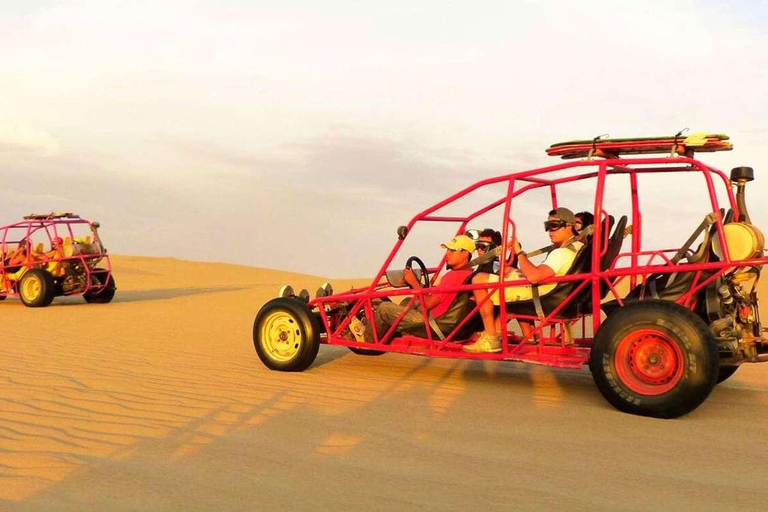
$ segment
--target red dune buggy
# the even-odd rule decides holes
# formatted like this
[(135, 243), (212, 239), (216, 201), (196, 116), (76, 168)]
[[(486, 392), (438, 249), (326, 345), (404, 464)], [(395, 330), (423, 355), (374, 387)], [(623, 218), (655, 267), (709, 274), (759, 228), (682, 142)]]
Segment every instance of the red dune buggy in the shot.
[(49, 305), (56, 296), (81, 294), (88, 303), (108, 303), (114, 298), (116, 288), (109, 258), (98, 232), (99, 222), (91, 222), (71, 213), (51, 213), (47, 214), (33, 214), (25, 216), (22, 221), (0, 227), (0, 301), (10, 296), (19, 297), (23, 304), (29, 307), (44, 307)]
[[(576, 141), (550, 146), (548, 154), (574, 160), (547, 167), (482, 180), (423, 211), (397, 230), (398, 240), (369, 286), (335, 294), (326, 284), (311, 301), (306, 290), (297, 295), (288, 287), (261, 308), (253, 325), (253, 339), (258, 356), (269, 369), (284, 371), (303, 371), (315, 360), (320, 343), (345, 346), (357, 354), (372, 355), (394, 352), (435, 357), (520, 361), (576, 370), (587, 364), (600, 391), (609, 402), (624, 412), (662, 418), (678, 417), (698, 407), (717, 384), (732, 375), (742, 363), (768, 361), (768, 340), (762, 336), (758, 307), (757, 284), (765, 259), (763, 234), (750, 221), (745, 198), (745, 185), (754, 179), (751, 167), (736, 167), (728, 175), (695, 159), (693, 153), (732, 149), (726, 136), (698, 134), (685, 138), (676, 137)], [(425, 226), (439, 227), (439, 242), (477, 227), (496, 226), (502, 231), (502, 246), (488, 254), (499, 256), (499, 275), (505, 275), (518, 229), (535, 211), (537, 220), (559, 206), (575, 207), (576, 201), (592, 211), (595, 220), (566, 275), (547, 279), (535, 286), (555, 285), (551, 292), (498, 307), (502, 342), (501, 353), (468, 353), (462, 349), (475, 331), (482, 330), (472, 289), (497, 290), (530, 283), (518, 280), (472, 284), (471, 279), (452, 289), (458, 292), (451, 307), (461, 308), (460, 320), (449, 329), (436, 329), (425, 310), (422, 336), (398, 331), (398, 320), (385, 332), (375, 332), (374, 310), (381, 301), (395, 301), (412, 308), (430, 289), (411, 290), (402, 284), (402, 265), (394, 265), (396, 258), (410, 255), (402, 248), (418, 234), (429, 234)], [(445, 256), (437, 253), (430, 268), (414, 255), (407, 259), (424, 285), (433, 285), (445, 271)], [(361, 319), (373, 331), (373, 341), (365, 342), (350, 334)], [(672, 189), (680, 201), (675, 204), (658, 200), (659, 191)], [(513, 320), (533, 321), (535, 329), (523, 336)], [(521, 228), (519, 238), (525, 241), (533, 229)], [(471, 265), (488, 263), (476, 258)]]

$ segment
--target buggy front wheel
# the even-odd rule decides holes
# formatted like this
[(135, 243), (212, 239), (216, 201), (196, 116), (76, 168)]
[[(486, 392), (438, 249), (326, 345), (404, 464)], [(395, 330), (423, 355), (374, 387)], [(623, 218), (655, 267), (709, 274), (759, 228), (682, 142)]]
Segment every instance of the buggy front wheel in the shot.
[(41, 269), (31, 269), (23, 274), (18, 287), (19, 296), (23, 304), (28, 307), (45, 307), (51, 304), (55, 295), (55, 284), (52, 276), (47, 272)]
[(281, 371), (302, 371), (309, 367), (316, 358), (319, 348), (320, 328), (312, 312), (304, 302), (291, 298), (276, 298), (266, 303), (258, 313), (254, 321), (253, 332), (254, 347), (261, 361), (270, 369)]
[(597, 386), (605, 398), (618, 409), (628, 413), (661, 418), (674, 418), (684, 415), (696, 408), (708, 397), (718, 379), (719, 355), (714, 337), (703, 321), (688, 309), (672, 302), (647, 300), (624, 306), (606, 319), (596, 334), (591, 352), (589, 366)]

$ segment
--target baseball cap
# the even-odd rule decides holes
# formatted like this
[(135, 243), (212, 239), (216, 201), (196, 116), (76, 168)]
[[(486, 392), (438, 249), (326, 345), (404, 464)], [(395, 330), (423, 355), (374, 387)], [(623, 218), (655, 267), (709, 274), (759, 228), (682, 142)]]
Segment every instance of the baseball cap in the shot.
[(566, 222), (569, 225), (574, 225), (576, 221), (575, 215), (570, 209), (563, 207), (559, 207), (554, 210), (550, 211), (549, 216), (551, 216)]
[(464, 250), (471, 253), (475, 250), (475, 244), (471, 238), (465, 235), (458, 235), (450, 241), (441, 245), (441, 247), (445, 249), (460, 250)]

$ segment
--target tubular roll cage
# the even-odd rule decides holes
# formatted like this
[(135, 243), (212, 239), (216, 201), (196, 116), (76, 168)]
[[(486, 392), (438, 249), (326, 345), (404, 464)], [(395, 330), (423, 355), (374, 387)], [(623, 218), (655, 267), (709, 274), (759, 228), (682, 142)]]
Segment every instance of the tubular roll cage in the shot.
[[(33, 265), (46, 266), (50, 264), (78, 261), (82, 263), (86, 273), (87, 288), (78, 292), (90, 291), (97, 293), (106, 288), (107, 280), (96, 286), (91, 285), (91, 278), (92, 269), (88, 262), (98, 262), (103, 259), (106, 263), (106, 270), (110, 276), (112, 272), (111, 262), (98, 236), (96, 227), (89, 221), (70, 214), (64, 215), (51, 215), (47, 217), (39, 216), (26, 216), (24, 220), (4, 226), (0, 230), (0, 247), (6, 249), (8, 244), (17, 243), (24, 239), (28, 241), (33, 233), (44, 230), (50, 245), (56, 237), (75, 239), (72, 227), (76, 225), (86, 225), (94, 237), (93, 242), (97, 242), (100, 249), (98, 253), (82, 254), (49, 258), (33, 263), (28, 255), (27, 264), (28, 269)], [(23, 230), (24, 234), (19, 240), (8, 240), (9, 230)], [(7, 266), (0, 260), (0, 279), (6, 281)], [(31, 253), (32, 248), (28, 242), (27, 253)], [(0, 294), (6, 295), (10, 292), (0, 292)], [(9, 290), (6, 282), (5, 290)]]
[[(460, 344), (453, 341), (457, 333), (479, 310), (482, 303), (475, 306), (443, 340), (435, 340), (426, 313), (422, 311), (427, 338), (408, 335), (392, 338), (399, 323), (409, 308), (430, 290), (390, 289), (382, 279), (404, 241), (404, 237), (398, 239), (370, 286), (326, 297), (319, 297), (309, 302), (309, 308), (317, 308), (325, 331), (320, 337), (323, 343), (376, 350), (410, 353), (441, 357), (521, 360), (577, 369), (587, 362), (592, 338), (586, 337), (586, 325), (582, 322), (581, 337), (573, 339), (573, 344), (564, 342), (571, 326), (591, 313), (580, 314), (573, 318), (559, 318), (558, 313), (586, 287), (591, 286), (592, 333), (598, 332), (601, 322), (601, 283), (605, 284), (619, 305), (625, 305), (615, 287), (628, 277), (630, 289), (651, 275), (678, 272), (696, 272), (691, 288), (675, 301), (691, 310), (695, 307), (697, 293), (731, 268), (758, 267), (768, 263), (766, 256), (737, 261), (731, 260), (724, 234), (722, 217), (714, 183), (718, 177), (726, 188), (728, 207), (734, 211), (734, 221), (739, 221), (741, 214), (728, 177), (721, 171), (692, 158), (674, 157), (589, 159), (564, 163), (483, 180), (451, 196), (416, 215), (406, 226), (409, 233), (417, 222), (443, 222), (460, 223), (455, 234), (464, 234), (469, 223), (484, 214), (503, 205), (502, 256), (509, 254), (508, 242), (516, 233), (516, 225), (510, 214), (513, 200), (529, 190), (549, 187), (552, 209), (558, 208), (556, 186), (587, 179), (597, 179), (593, 212), (595, 217), (590, 272), (550, 278), (540, 284), (580, 281), (560, 305), (544, 317), (508, 313), (503, 305), (499, 309), (501, 325), (506, 327), (512, 318), (539, 321), (534, 331), (513, 345), (507, 327), (501, 328), (502, 352), (477, 354), (462, 352)], [(705, 179), (717, 236), (723, 253), (721, 261), (701, 263), (673, 263), (669, 256), (679, 249), (642, 251), (642, 216), (639, 206), (637, 176), (643, 173), (701, 172)], [(631, 252), (620, 252), (605, 271), (600, 267), (601, 259), (608, 249), (609, 230), (604, 229), (609, 214), (602, 209), (606, 176), (628, 174), (631, 190)], [(356, 314), (364, 310), (370, 329), (374, 326), (372, 299), (412, 295), (407, 307), (385, 334), (374, 332), (374, 343), (360, 343), (340, 337)], [(483, 187), (507, 182), (507, 195), (466, 216), (443, 216), (434, 214), (442, 208)], [(505, 281), (495, 283), (467, 284), (442, 290), (465, 292), (482, 288), (494, 292), (508, 287), (531, 284), (527, 280)], [(335, 327), (330, 314), (339, 303), (350, 304), (346, 316)], [(579, 172), (574, 175), (546, 179), (548, 174), (571, 169)], [(433, 284), (445, 265), (445, 255), (438, 266), (430, 269)], [(508, 265), (505, 257), (501, 257), (499, 275), (503, 275)], [(616, 268), (619, 260), (628, 260), (630, 265)], [(539, 342), (529, 343), (540, 335)], [(548, 326), (550, 334), (542, 336)]]

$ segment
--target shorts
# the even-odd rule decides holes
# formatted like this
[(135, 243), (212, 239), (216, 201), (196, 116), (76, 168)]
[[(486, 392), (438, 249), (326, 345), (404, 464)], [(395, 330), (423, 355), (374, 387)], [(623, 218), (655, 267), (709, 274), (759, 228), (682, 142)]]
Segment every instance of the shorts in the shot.
[[(533, 288), (529, 285), (519, 285), (515, 286), (508, 286), (502, 290), (505, 302), (511, 302), (527, 300), (531, 300), (533, 297)], [(514, 271), (506, 281), (513, 281), (525, 278), (519, 271)], [(494, 292), (491, 296), (492, 303), (497, 306), (500, 304), (499, 296), (499, 292)], [(499, 283), (499, 276), (495, 274), (490, 274), (488, 277), (488, 283)]]

